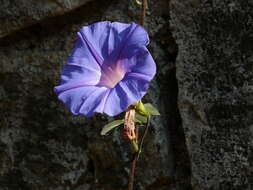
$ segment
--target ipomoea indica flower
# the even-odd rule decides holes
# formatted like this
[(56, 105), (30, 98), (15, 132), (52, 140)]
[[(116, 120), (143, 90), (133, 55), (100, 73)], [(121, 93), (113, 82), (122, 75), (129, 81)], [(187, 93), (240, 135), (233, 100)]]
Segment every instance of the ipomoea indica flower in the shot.
[(114, 116), (122, 112), (142, 98), (147, 92), (149, 84), (156, 72), (156, 67), (153, 59), (146, 46), (149, 42), (148, 35), (144, 28), (134, 23), (130, 24), (115, 22), (103, 21), (84, 27), (78, 32), (76, 42), (74, 48), (70, 57), (62, 72), (61, 77), (60, 85), (55, 87), (55, 91), (60, 99), (70, 110), (74, 114), (80, 114), (88, 117), (92, 116), (95, 112), (104, 113), (110, 116)]

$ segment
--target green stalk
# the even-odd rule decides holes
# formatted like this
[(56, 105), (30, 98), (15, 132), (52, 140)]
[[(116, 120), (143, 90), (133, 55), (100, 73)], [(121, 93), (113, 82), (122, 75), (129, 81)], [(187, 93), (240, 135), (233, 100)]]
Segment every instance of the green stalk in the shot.
[(135, 140), (131, 140), (131, 146), (134, 153), (135, 153), (139, 152), (139, 148), (137, 142)]

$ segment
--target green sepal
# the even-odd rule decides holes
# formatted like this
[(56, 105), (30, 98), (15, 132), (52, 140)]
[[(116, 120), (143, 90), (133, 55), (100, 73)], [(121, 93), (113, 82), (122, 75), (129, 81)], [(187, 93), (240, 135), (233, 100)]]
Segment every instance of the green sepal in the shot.
[(138, 5), (142, 5), (142, 2), (139, 0), (132, 0)]
[(143, 124), (141, 123), (147, 123), (147, 116), (140, 115), (140, 114), (136, 112), (135, 117), (135, 122)]
[(146, 103), (145, 105), (144, 103), (145, 110), (151, 115), (156, 115), (156, 116), (160, 115), (159, 111), (151, 104), (150, 103)]
[(100, 134), (102, 135), (106, 135), (108, 132), (116, 127), (117, 127), (124, 123), (124, 120), (116, 120), (112, 121), (112, 122), (105, 125), (102, 130)]
[(138, 101), (135, 106), (135, 108), (136, 112), (140, 114), (140, 115), (147, 116), (145, 117), (149, 116), (149, 113), (146, 109), (143, 103), (141, 102), (143, 101)]
[(157, 116), (161, 114), (159, 112), (152, 104), (148, 103), (144, 104), (140, 101), (138, 101), (135, 106), (136, 114), (135, 118), (135, 122), (142, 123), (147, 123), (147, 118), (152, 115)]

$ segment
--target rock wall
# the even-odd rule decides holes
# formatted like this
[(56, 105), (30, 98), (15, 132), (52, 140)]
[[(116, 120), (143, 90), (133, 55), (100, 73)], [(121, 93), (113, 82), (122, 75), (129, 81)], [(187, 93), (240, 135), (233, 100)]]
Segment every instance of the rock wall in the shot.
[[(78, 9), (68, 10), (68, 13), (62, 12), (57, 16), (60, 10), (51, 7), (52, 1), (33, 3), (29, 1), (19, 1), (19, 5), (12, 1), (5, 1), (5, 6), (0, 6), (1, 14), (8, 14), (12, 15), (0, 21), (2, 34), (0, 41), (0, 167), (0, 190), (7, 190), (68, 190), (115, 190), (126, 189), (131, 158), (130, 147), (121, 137), (120, 129), (114, 131), (109, 136), (103, 137), (99, 135), (101, 128), (111, 119), (99, 114), (89, 119), (72, 115), (57, 99), (53, 91), (53, 87), (58, 84), (59, 74), (69, 55), (73, 46), (77, 31), (83, 26), (102, 20), (108, 20), (124, 22), (138, 22), (141, 8), (131, 1), (112, 1), (94, 0), (92, 1), (67, 1), (71, 4), (82, 5)], [(152, 120), (152, 126), (145, 143), (143, 153), (138, 163), (136, 181), (136, 189), (166, 189), (170, 187), (174, 189), (184, 189), (190, 186), (189, 158), (186, 149), (183, 132), (180, 127), (180, 118), (177, 108), (177, 82), (175, 78), (175, 59), (177, 48), (169, 30), (169, 3), (164, 0), (150, 1), (150, 12), (147, 18), (146, 27), (150, 34), (151, 42), (149, 47), (158, 65), (158, 74), (152, 83), (148, 94), (144, 99), (158, 106), (162, 116)], [(23, 17), (32, 18), (29, 11), (22, 12), (25, 10), (33, 10), (32, 15), (43, 12), (43, 16), (39, 17), (36, 24), (26, 27), (32, 23), (23, 22)], [(11, 28), (14, 16), (19, 24), (17, 27)], [(23, 6), (18, 6), (23, 3), (27, 3)], [(18, 30), (15, 34), (11, 31)], [(12, 10), (17, 10), (14, 14)]]
[[(135, 190), (249, 190), (253, 188), (253, 158), (252, 154), (253, 146), (252, 140), (253, 134), (253, 110), (252, 41), (252, 15), (253, 3), (249, 1), (181, 0), (150, 0), (148, 14), (145, 27), (149, 31), (151, 42), (149, 48), (157, 64), (157, 73), (144, 100), (151, 102), (157, 106), (162, 115), (152, 119), (151, 128), (146, 139), (143, 153), (138, 163)], [(140, 8), (131, 1), (114, 0), (110, 1), (98, 0), (80, 1), (74, 0), (21, 1), (2, 1), (0, 8), (0, 153), (0, 190), (115, 190), (126, 189), (131, 158), (129, 145), (121, 138), (120, 129), (113, 131), (109, 136), (103, 137), (99, 135), (101, 128), (112, 119), (98, 114), (89, 119), (72, 115), (57, 99), (52, 89), (58, 83), (59, 74), (73, 46), (77, 31), (83, 26), (102, 20), (125, 22), (139, 22)]]
[(0, 38), (10, 34), (11, 33), (27, 26), (37, 23), (46, 18), (49, 18), (57, 15), (61, 15), (78, 7), (86, 3), (91, 0), (35, 0), (10, 0), (6, 1), (2, 0), (0, 2), (1, 7), (0, 8), (1, 12), (0, 13), (0, 21), (1, 25), (0, 32)]
[(173, 34), (179, 47), (177, 61), (177, 76), (179, 84), (179, 100), (178, 102), (184, 128), (188, 150), (190, 155), (192, 172), (192, 181), (193, 189), (232, 190), (248, 190), (253, 189), (253, 143), (252, 139), (253, 109), (253, 32), (253, 1), (225, 0), (216, 1), (207, 0), (203, 1), (193, 0), (189, 1), (179, 0), (171, 0), (171, 23)]

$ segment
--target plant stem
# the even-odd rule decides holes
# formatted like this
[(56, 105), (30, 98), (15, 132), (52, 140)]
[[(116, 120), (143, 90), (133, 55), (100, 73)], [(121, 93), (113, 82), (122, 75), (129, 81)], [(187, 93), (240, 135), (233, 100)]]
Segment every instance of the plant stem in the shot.
[[(138, 159), (140, 152), (140, 148), (137, 153), (136, 151), (134, 154), (134, 157), (131, 164), (131, 170), (129, 178), (128, 189), (129, 190), (133, 190), (134, 182), (136, 167), (136, 163)], [(147, 0), (143, 0), (142, 3), (142, 12), (140, 21), (140, 25), (144, 27), (145, 19), (146, 15), (146, 11), (148, 7), (148, 3)], [(138, 136), (139, 130), (137, 125), (136, 128), (136, 140), (138, 146)], [(146, 136), (145, 134), (148, 132), (146, 132), (147, 130), (147, 126), (144, 133), (144, 134), (141, 140), (141, 146), (142, 146), (145, 135)], [(149, 117), (148, 120), (147, 122), (149, 122)]]
[(148, 3), (147, 0), (143, 0), (142, 3), (142, 12), (140, 21), (140, 25), (144, 27), (145, 19), (146, 15), (146, 11), (148, 7)]
[(138, 153), (135, 153), (134, 156), (133, 160), (131, 164), (131, 172), (129, 177), (128, 190), (133, 190), (134, 180), (136, 168), (136, 164), (138, 155)]
[(137, 156), (137, 160), (138, 160), (143, 146), (144, 140), (147, 134), (149, 128), (150, 122), (150, 120), (151, 116), (148, 116), (147, 121), (145, 128), (145, 130), (140, 142), (139, 149)]
[[(128, 189), (129, 190), (133, 190), (134, 181), (136, 166), (137, 160), (138, 160), (143, 146), (144, 140), (147, 134), (149, 128), (150, 122), (150, 120), (151, 116), (148, 116), (147, 121), (145, 128), (145, 130), (140, 142), (139, 151), (134, 153), (134, 157), (131, 164), (131, 170), (129, 178)], [(139, 131), (138, 126), (136, 126), (136, 141), (138, 144), (138, 135)]]
[(131, 146), (134, 152), (135, 153), (139, 152), (138, 142), (137, 144), (136, 140), (131, 140)]
[[(129, 177), (128, 190), (133, 190), (134, 181), (136, 166), (137, 159), (139, 150), (136, 152), (134, 152), (134, 156), (132, 161), (131, 164), (131, 171)], [(137, 125), (135, 129), (136, 137), (136, 142), (138, 146), (138, 141), (139, 129)]]

